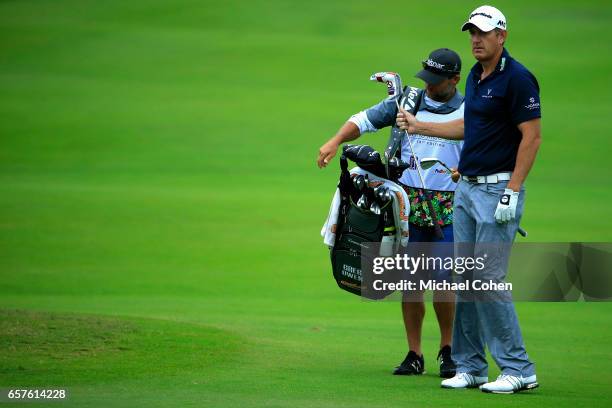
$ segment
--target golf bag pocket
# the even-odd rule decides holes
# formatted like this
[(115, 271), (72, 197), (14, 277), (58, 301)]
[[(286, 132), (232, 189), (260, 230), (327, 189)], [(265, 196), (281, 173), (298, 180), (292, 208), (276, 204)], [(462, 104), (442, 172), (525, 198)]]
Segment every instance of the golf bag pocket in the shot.
[(386, 219), (388, 215), (386, 213), (377, 215), (369, 211), (364, 211), (358, 208), (352, 201), (348, 211), (346, 218), (345, 226), (348, 234), (354, 234), (362, 237), (367, 241), (375, 242), (380, 241), (384, 227), (384, 219)]
[(381, 214), (375, 214), (358, 208), (352, 201), (348, 207), (345, 219), (336, 235), (336, 242), (330, 253), (333, 273), (334, 278), (340, 288), (354, 294), (360, 295), (372, 299), (382, 299), (391, 293), (370, 291), (363, 285), (362, 266), (362, 257), (377, 256), (374, 249), (370, 247), (374, 243), (379, 243), (383, 237), (385, 227), (392, 223), (392, 210), (391, 206), (386, 206)]

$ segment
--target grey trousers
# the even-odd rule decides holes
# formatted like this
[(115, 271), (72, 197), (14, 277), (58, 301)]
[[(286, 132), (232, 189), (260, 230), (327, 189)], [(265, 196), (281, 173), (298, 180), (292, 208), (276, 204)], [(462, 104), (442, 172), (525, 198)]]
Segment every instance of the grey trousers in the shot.
[[(485, 344), (503, 374), (527, 377), (535, 374), (535, 365), (530, 361), (526, 352), (514, 306), (511, 300), (500, 300), (486, 301), (458, 296), (453, 330), (452, 357), (457, 366), (457, 372), (465, 372), (478, 376), (488, 376), (488, 367), (485, 354)], [(497, 224), (494, 217), (495, 210), (507, 183), (506, 181), (493, 184), (472, 184), (462, 180), (458, 185), (454, 200), (454, 234), (456, 249), (460, 247), (465, 251), (466, 243), (474, 245), (474, 251), (478, 251), (479, 244), (484, 247), (489, 243), (499, 243), (507, 248), (509, 253), (510, 246), (514, 239), (524, 207), (525, 191), (521, 191), (517, 208), (516, 219), (506, 224)], [(480, 276), (492, 277), (496, 280), (503, 280), (507, 271), (507, 263), (500, 267), (492, 268), (483, 272)]]

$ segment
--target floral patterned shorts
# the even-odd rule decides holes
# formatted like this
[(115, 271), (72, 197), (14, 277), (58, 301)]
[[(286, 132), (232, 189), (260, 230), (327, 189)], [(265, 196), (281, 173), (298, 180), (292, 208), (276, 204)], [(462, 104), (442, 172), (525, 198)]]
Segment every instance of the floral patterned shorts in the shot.
[(410, 209), (409, 222), (421, 226), (430, 226), (432, 222), (431, 216), (425, 198), (424, 193), (429, 195), (440, 226), (452, 224), (453, 220), (453, 205), (454, 191), (425, 190), (402, 185), (408, 196), (410, 203)]

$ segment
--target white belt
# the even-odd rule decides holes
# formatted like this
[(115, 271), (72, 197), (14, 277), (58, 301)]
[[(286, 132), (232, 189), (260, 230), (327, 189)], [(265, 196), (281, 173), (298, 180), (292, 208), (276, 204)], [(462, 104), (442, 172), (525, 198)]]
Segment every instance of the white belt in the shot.
[(510, 172), (503, 172), (485, 176), (461, 176), (462, 180), (475, 184), (490, 183), (497, 183), (501, 181), (509, 181), (511, 177), (512, 173)]

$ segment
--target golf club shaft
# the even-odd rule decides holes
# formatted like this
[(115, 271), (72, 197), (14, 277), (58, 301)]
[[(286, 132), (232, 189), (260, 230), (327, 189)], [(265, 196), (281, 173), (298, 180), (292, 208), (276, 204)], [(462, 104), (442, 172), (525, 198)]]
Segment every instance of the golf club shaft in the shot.
[(445, 164), (441, 162), (439, 162), (448, 172), (452, 174), (453, 173), (452, 169), (451, 169)]
[[(443, 239), (444, 235), (440, 226), (438, 223), (438, 218), (430, 198), (426, 190), (426, 186), (420, 170), (420, 164), (417, 157), (415, 153), (411, 142), (411, 138), (408, 132), (404, 129), (404, 133), (408, 141), (409, 146), (421, 184), (427, 205), (436, 235), (438, 239)], [(395, 100), (398, 111), (399, 113), (401, 110), (398, 99)]]
[[(406, 135), (410, 149), (415, 165), (423, 190), (425, 190), (426, 189), (423, 177), (420, 170), (420, 166), (418, 162), (417, 156), (415, 155), (411, 141), (411, 138), (409, 134), (406, 130), (404, 130), (404, 134)], [(395, 102), (398, 109), (398, 113), (400, 110), (400, 106), (398, 101), (396, 98)]]

